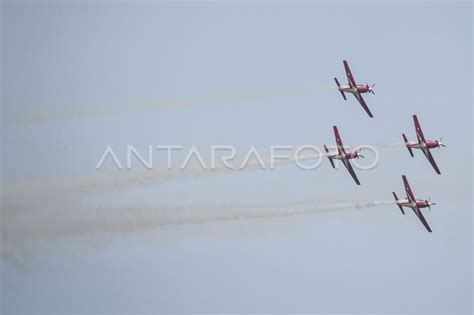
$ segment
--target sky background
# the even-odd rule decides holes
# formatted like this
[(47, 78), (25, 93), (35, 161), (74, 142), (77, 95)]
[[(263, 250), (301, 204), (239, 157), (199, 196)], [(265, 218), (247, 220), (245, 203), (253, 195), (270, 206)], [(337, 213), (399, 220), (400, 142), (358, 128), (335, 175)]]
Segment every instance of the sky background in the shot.
[[(75, 2), (20, 2), (2, 1), (2, 241), (0, 262), (2, 313), (184, 313), (188, 312), (435, 313), (472, 313), (472, 3), (466, 2), (375, 3), (277, 2), (145, 2), (141, 3)], [(127, 144), (132, 144), (144, 155), (148, 145), (178, 144), (188, 149), (195, 144), (206, 157), (210, 144), (234, 145), (245, 153), (253, 144), (265, 154), (271, 145), (334, 144), (332, 126), (336, 124), (346, 145), (379, 144), (381, 161), (374, 170), (357, 172), (362, 185), (357, 187), (344, 169), (334, 170), (326, 159), (316, 171), (303, 171), (290, 164), (271, 171), (218, 172), (186, 172), (171, 176), (164, 172), (148, 172), (141, 167), (121, 172), (110, 166), (99, 172), (94, 168), (109, 143), (123, 161)], [(403, 197), (402, 173), (407, 175), (416, 198), (431, 198), (438, 204), (424, 213), (434, 232), (428, 234), (412, 212), (403, 216), (395, 204), (356, 209), (355, 203), (392, 200), (392, 191)], [(417, 114), (427, 138), (442, 139), (448, 147), (432, 152), (443, 174), (437, 175), (419, 150), (412, 159), (400, 143), (402, 132), (415, 139), (412, 115)], [(350, 94), (345, 102), (335, 88), (333, 77), (346, 82), (342, 61), (347, 58), (358, 83), (376, 83), (374, 95), (364, 96), (375, 117), (371, 120)], [(323, 210), (311, 214), (273, 217), (276, 208), (294, 214), (301, 205)], [(182, 152), (172, 161), (182, 161)]]

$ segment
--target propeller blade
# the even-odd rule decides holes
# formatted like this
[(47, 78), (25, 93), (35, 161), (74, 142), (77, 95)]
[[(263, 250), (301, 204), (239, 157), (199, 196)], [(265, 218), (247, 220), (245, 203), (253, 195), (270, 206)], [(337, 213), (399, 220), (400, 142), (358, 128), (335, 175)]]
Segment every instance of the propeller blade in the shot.
[(431, 210), (431, 206), (433, 205), (437, 205), (435, 204), (437, 203), (431, 202), (431, 198), (429, 195), (428, 202), (428, 206), (429, 210)]
[(372, 85), (370, 89), (373, 95), (375, 95), (375, 93), (373, 89), (375, 85), (375, 83), (373, 84)]
[(447, 146), (443, 144), (442, 141), (443, 137), (441, 137), (438, 141), (438, 148), (442, 147), (446, 147)]

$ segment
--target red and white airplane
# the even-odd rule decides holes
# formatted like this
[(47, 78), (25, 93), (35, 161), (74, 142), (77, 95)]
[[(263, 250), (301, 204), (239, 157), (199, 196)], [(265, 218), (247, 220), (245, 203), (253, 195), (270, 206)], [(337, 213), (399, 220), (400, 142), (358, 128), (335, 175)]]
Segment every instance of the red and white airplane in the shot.
[(375, 95), (373, 88), (376, 85), (369, 86), (368, 84), (364, 85), (357, 85), (352, 74), (348, 64), (346, 60), (342, 60), (345, 68), (348, 84), (346, 85), (340, 85), (339, 81), (335, 77), (334, 79), (338, 87), (338, 89), (344, 99), (347, 100), (344, 93), (352, 93), (360, 104), (371, 118), (374, 118), (363, 98), (361, 94), (366, 93), (371, 93)]
[(442, 147), (446, 147), (440, 140), (426, 140), (424, 136), (420, 125), (417, 116), (413, 114), (414, 125), (415, 123), (415, 128), (418, 140), (417, 142), (409, 142), (405, 134), (402, 134), (405, 144), (411, 156), (414, 157), (412, 149), (420, 149), (424, 154), (430, 163), (437, 173), (437, 174), (441, 174), (441, 173), (430, 151), (430, 149)]
[(325, 150), (328, 158), (333, 168), (335, 168), (334, 159), (342, 161), (342, 162), (349, 172), (358, 186), (360, 183), (349, 160), (357, 158), (365, 158), (360, 153), (360, 151), (348, 151), (346, 152), (337, 128), (336, 126), (333, 126), (335, 136), (337, 145), (338, 152), (330, 153), (326, 145), (324, 145)]
[(412, 209), (415, 214), (426, 228), (428, 232), (432, 232), (432, 231), (419, 208), (426, 208), (430, 209), (432, 205), (436, 205), (429, 200), (425, 200), (415, 199), (415, 198), (405, 175), (402, 176), (407, 196), (407, 199), (398, 199), (397, 195), (393, 191), (393, 196), (394, 196), (397, 204), (403, 214), (405, 214), (403, 207), (407, 207)]

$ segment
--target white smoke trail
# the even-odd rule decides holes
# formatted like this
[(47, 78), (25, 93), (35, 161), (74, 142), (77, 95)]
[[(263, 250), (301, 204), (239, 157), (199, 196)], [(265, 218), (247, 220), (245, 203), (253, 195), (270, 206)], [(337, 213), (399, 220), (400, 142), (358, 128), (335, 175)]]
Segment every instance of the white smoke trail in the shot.
[[(106, 187), (110, 189), (116, 189), (125, 188), (130, 185), (159, 183), (186, 177), (205, 176), (256, 170), (262, 168), (258, 160), (249, 160), (243, 169), (239, 168), (243, 161), (238, 161), (231, 166), (235, 167), (231, 169), (223, 165), (218, 165), (213, 169), (205, 170), (198, 166), (189, 166), (184, 169), (165, 169), (132, 171), (117, 171), (113, 173), (99, 173), (95, 176), (68, 178), (61, 178), (60, 180), (48, 182), (44, 180), (37, 182), (23, 182), (11, 185), (6, 185), (5, 190), (5, 195), (19, 201), (20, 196), (54, 195), (71, 192), (75, 193), (88, 191)], [(314, 154), (299, 155), (298, 160), (303, 161), (324, 157), (325, 154), (320, 155)], [(273, 165), (285, 165), (295, 163), (295, 159), (293, 156), (286, 160), (275, 160)], [(268, 169), (270, 165), (270, 159), (263, 159), (264, 166)]]
[(143, 231), (171, 226), (206, 224), (221, 222), (228, 222), (244, 220), (253, 220), (272, 219), (347, 210), (353, 210), (364, 209), (393, 204), (395, 201), (380, 200), (378, 201), (360, 201), (326, 204), (319, 204), (315, 201), (298, 202), (276, 205), (268, 204), (228, 204), (208, 206), (170, 207), (130, 206), (122, 208), (100, 209), (78, 209), (74, 210), (58, 209), (47, 212), (3, 216), (5, 223), (3, 233), (3, 244), (7, 249), (26, 243), (51, 239), (66, 238), (94, 233), (117, 233)]
[[(192, 178), (198, 176), (206, 176), (235, 173), (262, 169), (259, 161), (253, 159), (246, 164), (244, 169), (238, 169), (242, 161), (237, 161), (233, 163), (234, 169), (230, 169), (223, 165), (217, 165), (213, 170), (206, 170), (196, 166), (190, 166), (185, 169), (158, 169), (137, 171), (135, 170), (129, 170), (110, 172), (98, 172), (98, 174), (84, 177), (67, 177), (56, 180), (49, 180), (33, 181), (5, 184), (4, 191), (4, 195), (7, 201), (13, 199), (17, 202), (26, 201), (25, 197), (45, 196), (63, 194), (66, 198), (68, 193), (77, 193), (100, 189), (123, 189), (135, 185), (142, 185), (167, 182), (173, 180), (184, 178)], [(320, 154), (312, 153), (310, 154), (301, 154), (297, 157), (300, 162), (327, 157), (325, 153)], [(285, 160), (274, 160), (274, 166), (280, 166), (294, 164), (295, 160), (294, 154), (289, 153), (290, 158)], [(398, 143), (376, 144), (370, 146), (381, 149), (400, 147), (404, 143)], [(265, 157), (261, 159), (268, 171), (270, 164), (270, 159)]]
[(47, 253), (48, 246), (55, 246), (55, 240), (66, 240), (68, 245), (72, 238), (84, 236), (92, 237), (93, 243), (105, 245), (110, 238), (119, 236), (123, 237), (123, 233), (146, 232), (167, 228), (190, 225), (203, 225), (247, 221), (281, 219), (287, 217), (322, 214), (345, 210), (358, 210), (393, 204), (394, 201), (362, 201), (326, 204), (320, 204), (316, 202), (298, 202), (278, 205), (264, 204), (245, 205), (229, 204), (209, 206), (167, 207), (132, 206), (121, 208), (97, 209), (58, 209), (44, 213), (36, 213), (2, 216), (2, 239), (0, 249), (0, 259), (4, 259), (21, 268), (28, 268), (33, 267), (37, 253), (41, 256)]
[(167, 108), (183, 107), (201, 105), (207, 106), (234, 103), (241, 103), (249, 101), (292, 96), (311, 94), (335, 89), (335, 87), (329, 86), (322, 86), (318, 87), (305, 87), (283, 88), (276, 88), (264, 90), (245, 92), (227, 93), (217, 94), (187, 99), (177, 100), (167, 100), (138, 104), (106, 105), (102, 105), (98, 104), (92, 107), (83, 105), (72, 106), (68, 105), (67, 108), (59, 109), (52, 111), (36, 111), (20, 112), (18, 111), (13, 113), (7, 112), (4, 117), (4, 122), (9, 123), (23, 123), (40, 122), (57, 121), (79, 119), (87, 117), (104, 116), (114, 114), (138, 112)]

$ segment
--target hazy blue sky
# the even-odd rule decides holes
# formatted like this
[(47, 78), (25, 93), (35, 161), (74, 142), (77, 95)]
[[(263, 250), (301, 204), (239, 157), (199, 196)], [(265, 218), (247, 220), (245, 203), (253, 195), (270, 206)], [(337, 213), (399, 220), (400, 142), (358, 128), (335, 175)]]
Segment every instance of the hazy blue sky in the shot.
[[(247, 2), (148, 2), (144, 3), (80, 2), (2, 2), (2, 253), (0, 260), (3, 313), (273, 312), (472, 313), (472, 3), (466, 1), (403, 3)], [(127, 143), (145, 152), (148, 144), (196, 145), (204, 151), (212, 144), (234, 145), (245, 150), (254, 145), (266, 153), (270, 145), (335, 144), (331, 126), (337, 125), (346, 144), (376, 143), (380, 145), (380, 164), (372, 171), (358, 171), (362, 186), (356, 186), (344, 169), (333, 170), (326, 159), (317, 171), (302, 171), (293, 166), (282, 166), (273, 171), (251, 171), (206, 176), (188, 175), (168, 182), (160, 177), (147, 180), (142, 167), (122, 174), (111, 168), (98, 172), (94, 169), (107, 144), (112, 145), (123, 158)], [(431, 198), (438, 204), (424, 214), (434, 233), (428, 234), (412, 212), (403, 216), (395, 205), (277, 218), (216, 221), (206, 219), (242, 209), (254, 216), (273, 207), (297, 207), (296, 202), (332, 205), (355, 202), (391, 200), (392, 190), (403, 196), (402, 173), (407, 175), (417, 198)], [(333, 76), (345, 81), (342, 59), (348, 59), (357, 82), (376, 83), (376, 94), (364, 97), (376, 118), (370, 120), (351, 95), (345, 102), (334, 88), (305, 94), (304, 89), (334, 87)], [(420, 151), (412, 159), (404, 147), (386, 145), (401, 142), (401, 132), (415, 139), (412, 116), (417, 113), (427, 138), (442, 138), (448, 147), (433, 153), (443, 174), (437, 176)], [(162, 212), (168, 218), (196, 217), (192, 224), (160, 224)], [(195, 105), (160, 107), (164, 100), (181, 100)], [(258, 91), (276, 96), (263, 99), (244, 97)], [(209, 102), (209, 98), (224, 94), (223, 102)], [(278, 91), (289, 89), (295, 95), (277, 96)]]

